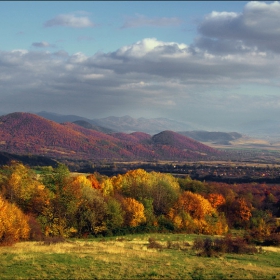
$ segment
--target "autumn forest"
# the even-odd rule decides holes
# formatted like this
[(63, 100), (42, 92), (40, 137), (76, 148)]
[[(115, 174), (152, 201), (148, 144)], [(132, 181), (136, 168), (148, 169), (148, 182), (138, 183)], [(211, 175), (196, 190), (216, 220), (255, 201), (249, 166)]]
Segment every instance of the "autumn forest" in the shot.
[(176, 178), (169, 174), (154, 172), (148, 172), (142, 169), (131, 170), (123, 174), (109, 177), (98, 173), (90, 174), (77, 174), (71, 173), (66, 165), (60, 164), (56, 167), (40, 167), (33, 169), (18, 162), (13, 162), (0, 168), (0, 245), (10, 245), (22, 240), (42, 240), (53, 237), (60, 237), (65, 238), (72, 237), (83, 238), (97, 236), (109, 236), (151, 232), (190, 233), (220, 235), (228, 234), (234, 229), (246, 229), (244, 237), (249, 243), (269, 245), (280, 245), (279, 235), (280, 227), (279, 217), (280, 213), (280, 191), (278, 185), (271, 185), (254, 183), (242, 184), (229, 184), (213, 182), (203, 182), (192, 179), (188, 176), (183, 178)]

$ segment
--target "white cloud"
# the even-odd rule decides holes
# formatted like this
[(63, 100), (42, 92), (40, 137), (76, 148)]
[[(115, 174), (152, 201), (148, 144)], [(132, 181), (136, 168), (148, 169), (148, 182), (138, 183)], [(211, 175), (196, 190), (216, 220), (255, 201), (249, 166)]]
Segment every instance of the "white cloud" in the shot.
[(149, 26), (158, 27), (177, 26), (182, 24), (183, 22), (184, 21), (176, 17), (166, 18), (168, 17), (154, 18), (149, 18), (143, 15), (139, 15), (139, 14), (135, 16), (137, 17), (128, 17), (125, 22), (122, 26), (121, 28), (132, 28)]
[(44, 24), (45, 27), (64, 26), (65, 27), (80, 28), (93, 27), (94, 25), (94, 23), (86, 16), (78, 16), (74, 14), (61, 14), (54, 17), (54, 18), (47, 21)]
[(249, 51), (253, 48), (256, 48), (260, 51), (270, 51), (278, 53), (280, 52), (279, 44), (280, 46), (280, 3), (278, 2), (269, 3), (259, 2), (250, 2), (245, 5), (243, 12), (238, 14), (231, 12), (213, 12), (205, 17), (198, 27), (198, 31), (202, 37), (198, 37), (196, 42), (198, 47), (206, 49), (212, 52), (234, 52)]
[[(173, 42), (165, 42), (159, 41), (155, 38), (147, 38), (130, 45), (124, 46), (115, 52), (116, 56), (138, 57), (142, 57), (150, 53), (163, 53), (167, 54), (171, 51), (173, 54), (179, 51), (185, 51), (188, 47), (188, 46), (184, 44), (180, 44)], [(168, 48), (169, 52), (167, 50)]]
[(52, 47), (54, 46), (49, 43), (45, 41), (40, 41), (42, 42), (36, 42), (32, 43), (32, 46), (40, 48), (45, 48)]

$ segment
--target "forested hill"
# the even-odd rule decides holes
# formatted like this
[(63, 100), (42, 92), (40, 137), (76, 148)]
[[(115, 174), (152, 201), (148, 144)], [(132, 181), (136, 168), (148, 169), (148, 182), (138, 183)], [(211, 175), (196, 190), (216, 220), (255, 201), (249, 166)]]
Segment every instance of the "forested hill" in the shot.
[(165, 131), (153, 136), (145, 133), (137, 132), (129, 134), (119, 133), (106, 134), (92, 129), (88, 129), (74, 123), (64, 123), (60, 124), (30, 113), (13, 113), (0, 117), (0, 151), (18, 154), (26, 154), (43, 155), (55, 158), (87, 159), (96, 160), (108, 160), (112, 161), (117, 160), (197, 160), (218, 156), (222, 153), (201, 143), (187, 137), (171, 131)]

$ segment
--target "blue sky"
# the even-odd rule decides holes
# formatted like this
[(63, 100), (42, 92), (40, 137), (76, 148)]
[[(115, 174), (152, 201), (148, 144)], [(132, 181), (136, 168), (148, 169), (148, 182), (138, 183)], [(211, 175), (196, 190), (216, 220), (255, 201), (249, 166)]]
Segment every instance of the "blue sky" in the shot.
[(7, 113), (17, 111), (46, 111), (64, 114), (75, 114), (93, 119), (112, 115), (119, 116), (128, 115), (147, 118), (162, 117), (191, 123), (194, 129), (223, 130), (233, 130), (242, 123), (261, 120), (278, 120), (280, 116), (280, 94), (279, 90), (280, 58), (280, 2), (212, 1), (119, 1), (64, 1), (20, 2), (7, 1), (0, 3), (0, 113)]

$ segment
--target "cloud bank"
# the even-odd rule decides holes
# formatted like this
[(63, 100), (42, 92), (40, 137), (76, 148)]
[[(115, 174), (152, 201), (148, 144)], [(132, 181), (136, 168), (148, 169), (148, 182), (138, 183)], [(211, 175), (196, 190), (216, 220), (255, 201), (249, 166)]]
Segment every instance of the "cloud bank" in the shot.
[(201, 35), (198, 39), (198, 46), (216, 52), (223, 50), (224, 52), (228, 51), (231, 52), (234, 50), (239, 52), (242, 51), (249, 51), (254, 47), (260, 51), (272, 51), (278, 53), (280, 52), (279, 43), (280, 45), (280, 2), (274, 2), (270, 4), (260, 2), (249, 2), (244, 8), (243, 13), (238, 14), (231, 12), (213, 12), (205, 17), (198, 27), (198, 31)]
[[(113, 115), (126, 115), (149, 117), (164, 116), (175, 119), (203, 122), (206, 126), (212, 123), (223, 124), (245, 119), (280, 117), (280, 100), (279, 89), (280, 61), (279, 46), (280, 34), (278, 14), (280, 5), (277, 1), (271, 4), (252, 2), (246, 5), (242, 13), (220, 12), (213, 12), (205, 17), (197, 27), (198, 35), (193, 44), (187, 45), (181, 42), (166, 42), (153, 38), (146, 38), (107, 53), (99, 52), (90, 57), (82, 53), (69, 54), (64, 51), (57, 52), (16, 50), (0, 52), (0, 93), (1, 103), (15, 111), (19, 109), (38, 111), (43, 110), (70, 114), (77, 114), (92, 118)], [(85, 20), (69, 21), (57, 17), (47, 24), (52, 26), (65, 24), (72, 27), (83, 27), (92, 26), (92, 22)], [(49, 43), (32, 43), (36, 47), (43, 47)]]

